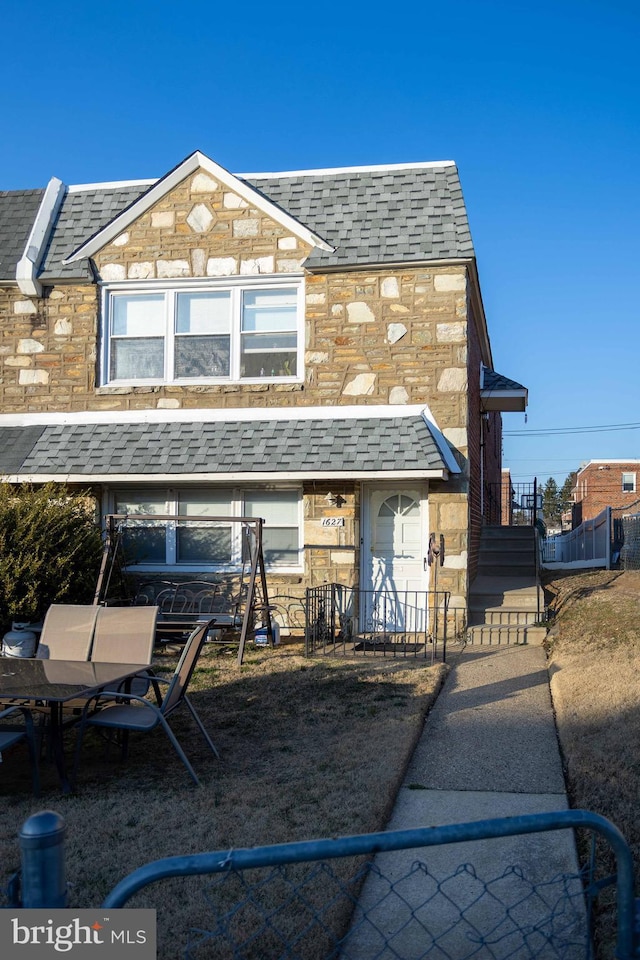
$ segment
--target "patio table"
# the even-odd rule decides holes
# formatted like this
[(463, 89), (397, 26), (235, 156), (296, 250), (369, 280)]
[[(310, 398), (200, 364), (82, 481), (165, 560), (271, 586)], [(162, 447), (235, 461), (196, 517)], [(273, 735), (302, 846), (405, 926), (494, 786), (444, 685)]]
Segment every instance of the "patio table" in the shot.
[(118, 688), (119, 684), (130, 682), (135, 676), (151, 674), (151, 664), (127, 664), (69, 660), (6, 659), (0, 659), (0, 702), (7, 705), (44, 708), (48, 711), (50, 719), (50, 734), (53, 753), (63, 792), (68, 794), (71, 790), (65, 763), (63, 737), (63, 711), (65, 703), (77, 699), (87, 699), (102, 690)]

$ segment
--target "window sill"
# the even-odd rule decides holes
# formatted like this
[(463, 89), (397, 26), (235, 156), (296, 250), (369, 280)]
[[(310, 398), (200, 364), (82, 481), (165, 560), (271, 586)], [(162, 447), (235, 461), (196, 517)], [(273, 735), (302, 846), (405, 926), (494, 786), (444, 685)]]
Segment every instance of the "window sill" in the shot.
[[(124, 572), (128, 574), (143, 573), (164, 574), (172, 576), (197, 574), (226, 575), (242, 576), (243, 571), (241, 567), (220, 565), (216, 566), (209, 564), (183, 564), (179, 565), (153, 564), (133, 564), (125, 567)], [(300, 577), (305, 574), (302, 566), (295, 567), (273, 566), (265, 564), (265, 572), (273, 576), (287, 575), (295, 575)]]
[(246, 389), (255, 392), (257, 388), (265, 390), (272, 387), (283, 387), (290, 391), (302, 390), (304, 386), (304, 380), (279, 378), (273, 380), (269, 379), (215, 382), (207, 381), (183, 383), (155, 383), (151, 384), (135, 383), (111, 384), (95, 387), (96, 396), (139, 394), (157, 394), (162, 390), (169, 387), (173, 394), (176, 390), (201, 393), (206, 392), (237, 392)]

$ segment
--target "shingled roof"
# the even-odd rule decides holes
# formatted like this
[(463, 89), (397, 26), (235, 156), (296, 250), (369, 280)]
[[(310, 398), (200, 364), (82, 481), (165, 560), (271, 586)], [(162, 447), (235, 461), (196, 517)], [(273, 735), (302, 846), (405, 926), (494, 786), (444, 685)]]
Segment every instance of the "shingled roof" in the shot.
[(24, 252), (26, 243), (45, 191), (43, 189), (0, 192), (0, 280), (15, 280), (17, 264)]
[(112, 480), (129, 476), (198, 475), (208, 479), (234, 474), (234, 478), (286, 473), (316, 477), (349, 471), (351, 475), (389, 471), (419, 471), (424, 475), (446, 475), (450, 465), (423, 416), (370, 418), (193, 422), (139, 423), (88, 423), (0, 427), (0, 475), (6, 477), (54, 477), (79, 479), (109, 475)]
[[(258, 191), (288, 215), (336, 249), (332, 252), (315, 247), (305, 264), (308, 269), (342, 266), (473, 258), (474, 252), (457, 167), (450, 161), (435, 163), (259, 175), (239, 175), (238, 180)], [(39, 274), (40, 280), (91, 279), (92, 273), (87, 259), (64, 265), (63, 261), (153, 187), (147, 182), (69, 187), (50, 236)], [(0, 194), (6, 205), (0, 208), (0, 262), (14, 269), (4, 280), (15, 276), (15, 262), (20, 258), (43, 191), (37, 190)], [(20, 229), (14, 229), (13, 218), (21, 216)]]

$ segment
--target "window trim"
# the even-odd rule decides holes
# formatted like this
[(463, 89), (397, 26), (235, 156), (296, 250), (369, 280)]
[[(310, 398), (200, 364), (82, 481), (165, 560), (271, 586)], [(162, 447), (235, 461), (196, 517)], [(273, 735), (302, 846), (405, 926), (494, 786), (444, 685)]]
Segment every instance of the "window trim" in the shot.
[[(245, 385), (272, 383), (304, 383), (305, 303), (304, 274), (282, 274), (272, 276), (208, 278), (166, 279), (142, 281), (109, 281), (101, 284), (99, 387), (108, 387), (220, 385), (232, 384)], [(165, 295), (165, 372), (174, 364), (176, 331), (175, 326), (177, 295), (181, 293), (223, 292), (228, 290), (231, 294), (230, 373), (229, 377), (206, 377), (122, 379), (109, 379), (111, 348), (112, 298), (117, 295), (160, 294)], [(242, 296), (244, 291), (293, 288), (296, 292), (297, 315), (296, 320), (296, 374), (290, 376), (240, 378)]]
[[(264, 492), (297, 491), (298, 499), (296, 524), (274, 524), (274, 528), (298, 529), (298, 564), (284, 565), (269, 563), (265, 557), (265, 570), (273, 575), (286, 574), (304, 574), (304, 560), (304, 494), (302, 485), (289, 483), (261, 485), (257, 484), (227, 485), (178, 484), (171, 486), (150, 483), (146, 486), (138, 484), (120, 484), (105, 491), (103, 515), (114, 513), (117, 498), (130, 493), (148, 492), (166, 496), (167, 513), (178, 515), (179, 493), (210, 492), (213, 496), (217, 492), (228, 491), (231, 496), (231, 517), (238, 518), (243, 516), (245, 494), (251, 491)], [(177, 563), (177, 523), (166, 522), (167, 552), (173, 551), (173, 562), (132, 564), (125, 567), (126, 572), (133, 573), (230, 573), (237, 575), (242, 571), (241, 544), (238, 525), (232, 536), (232, 549), (234, 553), (231, 564)], [(189, 519), (197, 520), (199, 516), (195, 515)]]

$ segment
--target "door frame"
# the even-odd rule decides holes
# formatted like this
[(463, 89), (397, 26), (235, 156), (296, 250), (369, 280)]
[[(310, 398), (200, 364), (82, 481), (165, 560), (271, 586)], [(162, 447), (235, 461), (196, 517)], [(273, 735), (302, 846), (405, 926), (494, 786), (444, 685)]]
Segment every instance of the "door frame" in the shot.
[(360, 572), (360, 590), (373, 590), (371, 561), (372, 529), (371, 498), (373, 492), (385, 491), (401, 493), (405, 493), (408, 488), (416, 488), (420, 491), (420, 518), (421, 550), (423, 558), (421, 577), (421, 589), (428, 592), (430, 585), (430, 567), (425, 568), (424, 558), (428, 555), (429, 526), (428, 491), (429, 485), (427, 480), (401, 480), (396, 481), (372, 482), (363, 482), (362, 487), (361, 520), (361, 532), (360, 543), (361, 549)]

